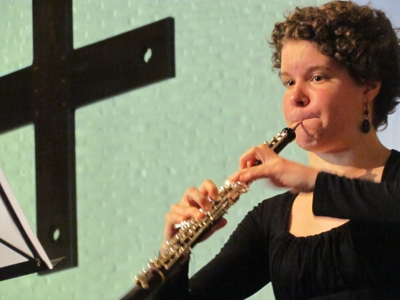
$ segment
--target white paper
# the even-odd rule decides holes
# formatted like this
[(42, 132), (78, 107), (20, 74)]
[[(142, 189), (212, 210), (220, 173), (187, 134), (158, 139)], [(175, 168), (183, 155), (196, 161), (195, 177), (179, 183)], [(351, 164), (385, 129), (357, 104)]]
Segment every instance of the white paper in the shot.
[[(0, 168), (0, 184), (6, 195), (7, 199), (0, 198), (0, 238), (28, 256), (33, 259), (35, 258), (24, 238), (21, 232), (22, 231), (23, 231), (31, 242), (37, 253), (47, 266), (50, 269), (52, 269), (52, 265), (43, 248), (36, 236), (29, 225), (17, 201), (5, 176), (2, 170)], [(19, 253), (8, 247), (0, 243), (0, 268), (28, 261), (28, 259)], [(22, 228), (20, 232), (20, 230), (15, 223), (8, 208), (5, 204), (5, 202), (10, 203), (10, 208), (16, 215), (21, 224)]]

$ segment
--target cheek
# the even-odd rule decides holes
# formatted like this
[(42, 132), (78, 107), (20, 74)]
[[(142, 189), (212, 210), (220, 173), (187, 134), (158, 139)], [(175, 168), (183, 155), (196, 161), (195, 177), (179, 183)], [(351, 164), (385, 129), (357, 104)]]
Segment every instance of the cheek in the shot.
[(285, 116), (291, 111), (291, 108), (293, 108), (291, 101), (291, 96), (286, 93), (283, 95), (282, 102), (282, 109)]
[(282, 109), (283, 115), (284, 117), (286, 122), (288, 123), (289, 120), (290, 108), (289, 102), (284, 100), (282, 104)]

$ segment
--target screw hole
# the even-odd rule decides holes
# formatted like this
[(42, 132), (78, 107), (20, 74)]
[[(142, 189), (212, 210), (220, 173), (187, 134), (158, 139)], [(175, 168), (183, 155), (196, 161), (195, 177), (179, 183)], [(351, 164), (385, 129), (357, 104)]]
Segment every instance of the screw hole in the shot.
[(145, 63), (148, 63), (152, 56), (152, 52), (151, 48), (147, 48), (144, 53), (144, 57), (143, 58)]
[(52, 232), (52, 237), (54, 242), (57, 242), (59, 240), (61, 233), (59, 228), (54, 228)]

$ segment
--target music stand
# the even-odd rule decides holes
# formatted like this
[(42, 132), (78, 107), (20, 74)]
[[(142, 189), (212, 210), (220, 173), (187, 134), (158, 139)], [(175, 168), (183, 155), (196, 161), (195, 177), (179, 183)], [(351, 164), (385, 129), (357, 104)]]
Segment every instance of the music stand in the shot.
[(53, 266), (39, 241), (30, 227), (19, 205), (4, 174), (0, 167), (0, 281), (24, 275), (41, 271), (45, 271), (53, 268)]

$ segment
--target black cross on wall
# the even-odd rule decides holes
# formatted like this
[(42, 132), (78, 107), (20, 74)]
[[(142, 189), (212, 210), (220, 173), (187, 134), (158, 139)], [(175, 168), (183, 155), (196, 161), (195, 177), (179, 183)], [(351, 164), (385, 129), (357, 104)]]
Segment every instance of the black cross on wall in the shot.
[(74, 111), (78, 108), (117, 94), (170, 78), (175, 77), (174, 44), (174, 19), (168, 18), (114, 37), (74, 50), (73, 45), (72, 0), (33, 0), (32, 6), (33, 18), (33, 50), (34, 60), (31, 66), (0, 78), (0, 134), (34, 122), (36, 169), (37, 225), (37, 235), (50, 259), (65, 257), (54, 270), (66, 269), (78, 265), (77, 236)]

